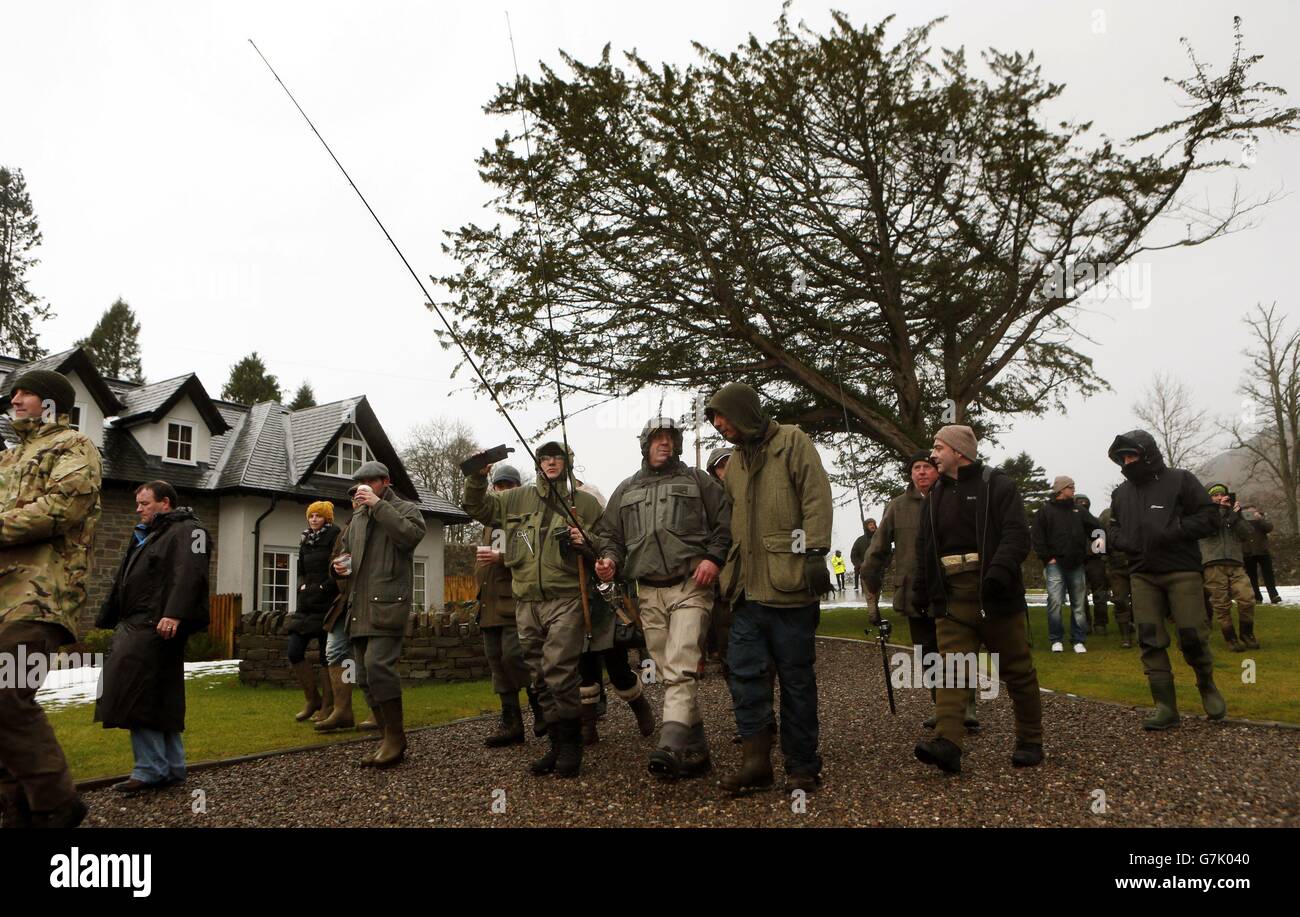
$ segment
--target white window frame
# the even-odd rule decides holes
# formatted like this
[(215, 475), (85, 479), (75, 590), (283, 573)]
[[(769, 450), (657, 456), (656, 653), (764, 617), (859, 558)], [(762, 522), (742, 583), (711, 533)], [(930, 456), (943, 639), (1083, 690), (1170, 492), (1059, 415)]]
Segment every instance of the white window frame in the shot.
[[(320, 473), (330, 476), (351, 480), (352, 476), (364, 463), (375, 460), (373, 454), (365, 440), (359, 436), (344, 436), (339, 437), (330, 453), (323, 457), (320, 466)], [(344, 446), (359, 446), (361, 451), (361, 460), (349, 471), (345, 471)], [(330, 459), (334, 460), (338, 470), (334, 471), (326, 470), (326, 464)]]
[[(164, 445), (162, 459), (165, 462), (192, 466), (198, 464), (194, 457), (197, 449), (194, 424), (186, 421), (169, 419), (164, 421), (166, 425), (165, 430)], [(170, 429), (173, 425), (181, 429), (188, 429), (190, 435), (188, 444), (190, 453), (190, 459), (173, 458), (168, 455), (171, 440)], [(181, 441), (177, 439), (178, 445), (184, 445)]]
[[(261, 556), (258, 560), (259, 568), (257, 606), (258, 611), (280, 611), (291, 612), (296, 609), (295, 597), (296, 593), (297, 552), (293, 548), (267, 545), (261, 547)], [(267, 555), (281, 555), (286, 555), (288, 559), (287, 573), (288, 577), (286, 597), (283, 607), (275, 603), (274, 599), (266, 598), (268, 589), (274, 589), (276, 585), (269, 582), (268, 573), (276, 572), (276, 568), (266, 566)]]
[(424, 612), (427, 602), (428, 571), (429, 567), (428, 559), (424, 557), (415, 557), (413, 561), (412, 596), (412, 609), (417, 612)]
[(83, 428), (83, 422), (87, 412), (87, 406), (85, 403), (75, 402), (72, 409), (76, 412), (78, 420), (73, 421), (70, 411), (69, 422), (70, 428), (79, 432), (85, 432)]

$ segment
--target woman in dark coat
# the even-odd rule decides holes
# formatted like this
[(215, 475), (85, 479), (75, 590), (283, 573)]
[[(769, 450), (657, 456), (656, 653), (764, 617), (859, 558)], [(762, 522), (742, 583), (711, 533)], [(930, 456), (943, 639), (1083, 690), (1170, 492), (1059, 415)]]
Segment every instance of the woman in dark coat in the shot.
[[(338, 588), (330, 574), (331, 553), (340, 530), (333, 523), (333, 503), (319, 500), (309, 505), (306, 511), (308, 526), (303, 533), (298, 556), (298, 579), (297, 606), (288, 623), (289, 640), (287, 654), (291, 667), (304, 691), (306, 706), (294, 717), (298, 721), (322, 722), (332, 712), (333, 702), (326, 671), (326, 649), (327, 635), (323, 626), (325, 618), (338, 594)], [(305, 657), (312, 640), (317, 641), (323, 684), (328, 695), (324, 701), (310, 662)]]
[(107, 728), (129, 728), (136, 762), (130, 779), (113, 787), (128, 794), (181, 781), (185, 775), (184, 749), (181, 740), (185, 717), (184, 648), (189, 635), (206, 629), (209, 621), (209, 536), (189, 507), (173, 508), (178, 495), (169, 483), (155, 480), (136, 490), (137, 510), (141, 517), (96, 623), (100, 627), (116, 627), (101, 679), (101, 690), (94, 717)]

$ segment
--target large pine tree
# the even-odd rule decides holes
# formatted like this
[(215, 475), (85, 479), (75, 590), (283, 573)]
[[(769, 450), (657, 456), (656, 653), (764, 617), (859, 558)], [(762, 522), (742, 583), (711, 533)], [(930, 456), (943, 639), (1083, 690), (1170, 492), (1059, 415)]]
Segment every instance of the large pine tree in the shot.
[(293, 399), (289, 406), (291, 410), (296, 411), (317, 406), (317, 404), (314, 393), (309, 381), (304, 380), (295, 394)]
[(27, 288), (25, 276), (27, 269), (40, 262), (30, 253), (43, 241), (22, 171), (0, 166), (0, 349), (25, 360), (35, 360), (46, 354), (37, 339), (36, 324), (51, 316), (50, 307)]
[(282, 396), (280, 387), (276, 377), (268, 372), (265, 364), (255, 350), (231, 367), (230, 377), (220, 393), (223, 399), (246, 405), (251, 405), (268, 401), (279, 402)]
[(144, 382), (140, 353), (139, 338), (140, 326), (127, 302), (120, 297), (105, 312), (89, 336), (76, 342), (76, 346), (85, 348), (96, 367), (104, 376), (136, 382)]

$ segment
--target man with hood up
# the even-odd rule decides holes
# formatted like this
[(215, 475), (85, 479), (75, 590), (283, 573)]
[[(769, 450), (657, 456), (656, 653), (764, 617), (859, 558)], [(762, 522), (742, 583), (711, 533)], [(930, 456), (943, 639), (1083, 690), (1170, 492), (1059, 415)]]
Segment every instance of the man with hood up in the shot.
[[(553, 773), (562, 777), (577, 777), (582, 761), (582, 739), (579, 661), (585, 640), (578, 557), (587, 533), (601, 514), (600, 504), (593, 495), (570, 487), (573, 453), (560, 442), (548, 441), (535, 450), (538, 465), (535, 485), (493, 493), (487, 492), (488, 465), (467, 476), (462, 508), (483, 525), (505, 530), (505, 565), (510, 569), (519, 640), (547, 725), (550, 750), (529, 767), (535, 776)], [(571, 512), (583, 528), (572, 525)]]
[(721, 578), (723, 598), (732, 603), (733, 618), (728, 655), (731, 691), (743, 750), (741, 771), (722, 778), (722, 787), (734, 794), (767, 788), (774, 783), (770, 758), (773, 709), (768, 670), (769, 653), (774, 660), (781, 689), (780, 735), (786, 773), (785, 791), (817, 789), (822, 763), (818, 750), (817, 693), (815, 675), (815, 633), (820, 617), (819, 596), (831, 590), (825, 557), (830, 547), (833, 506), (831, 488), (815, 446), (797, 426), (780, 424), (763, 414), (756, 390), (742, 383), (729, 383), (710, 399), (705, 414), (718, 432), (735, 447), (724, 482), (732, 505), (732, 543)]
[(683, 439), (681, 427), (669, 416), (649, 419), (638, 437), (643, 461), (640, 470), (620, 483), (612, 495), (598, 527), (605, 542), (602, 557), (596, 564), (597, 575), (608, 583), (620, 571), (625, 580), (635, 580), (646, 644), (665, 686), (662, 724), (658, 744), (649, 759), (649, 771), (665, 779), (702, 775), (710, 769), (711, 762), (697, 699), (698, 675), (714, 599), (714, 587), (731, 543), (730, 512), (722, 486), (709, 473), (681, 462)]
[(1203, 593), (1202, 559), (1199, 540), (1216, 532), (1217, 508), (1195, 476), (1188, 471), (1167, 468), (1152, 435), (1141, 429), (1117, 435), (1107, 453), (1127, 479), (1113, 492), (1107, 542), (1110, 548), (1127, 552), (1130, 562), (1131, 599), (1144, 668), (1156, 706), (1153, 714), (1142, 723), (1145, 730), (1163, 730), (1179, 724), (1173, 676), (1167, 650), (1170, 640), (1164, 621), (1168, 614), (1173, 617), (1183, 658), (1194, 671), (1207, 716), (1218, 720), (1226, 714), (1226, 704), (1214, 684)]

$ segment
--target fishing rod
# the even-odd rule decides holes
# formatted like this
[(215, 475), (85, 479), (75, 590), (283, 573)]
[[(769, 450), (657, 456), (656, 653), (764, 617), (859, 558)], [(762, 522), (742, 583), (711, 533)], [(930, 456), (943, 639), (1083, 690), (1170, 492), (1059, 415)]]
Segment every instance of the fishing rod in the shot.
[[(249, 42), (311, 129), (363, 204), (422, 292), (428, 305), (436, 314), (517, 438), (535, 467), (540, 467), (538, 460), (523, 434), (511, 417), (477, 363), (473, 358), (452, 325), (432, 297), (404, 254), (364, 195), (295, 97), (254, 41), (250, 37)], [(575, 515), (561, 500), (560, 504), (571, 522), (582, 532), (585, 541), (590, 544), (585, 531)], [(568, 453), (567, 431), (564, 436), (566, 453), (566, 466), (573, 465)], [(572, 482), (572, 467), (568, 471)]]

